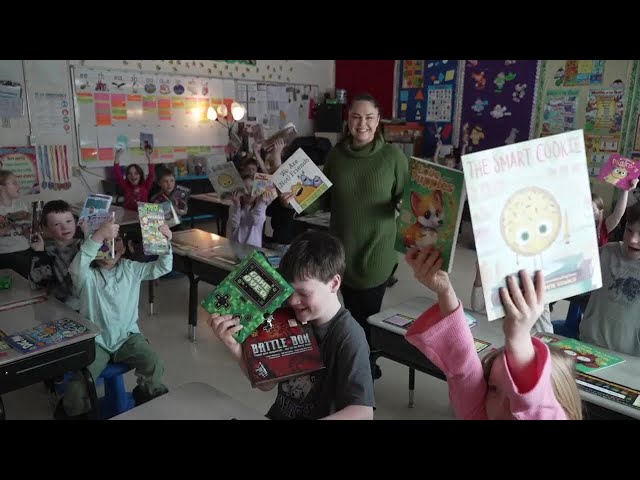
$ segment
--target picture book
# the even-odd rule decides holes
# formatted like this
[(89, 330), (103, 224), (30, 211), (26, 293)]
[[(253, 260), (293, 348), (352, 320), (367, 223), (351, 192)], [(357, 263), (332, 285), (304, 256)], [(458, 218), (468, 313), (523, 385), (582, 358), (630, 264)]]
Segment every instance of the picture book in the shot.
[(397, 221), (397, 233), (395, 249), (403, 254), (411, 247), (416, 246), (422, 248), (432, 245), (440, 252), (443, 262), (442, 271), (451, 272), (465, 197), (464, 175), (461, 171), (421, 159), (412, 156), (409, 163), (410, 178), (404, 189), (402, 205)]
[(566, 355), (573, 357), (576, 361), (576, 369), (586, 374), (618, 364), (622, 363), (626, 360), (612, 354), (607, 353), (600, 349), (592, 345), (574, 339), (566, 338), (561, 339), (549, 334), (541, 333), (537, 333), (536, 336), (546, 343), (556, 348), (562, 349)]
[[(96, 213), (89, 215), (86, 219), (91, 235), (96, 231), (104, 224), (115, 220), (115, 212), (104, 212), (100, 213)], [(115, 258), (115, 241), (112, 239), (108, 240), (104, 240), (102, 245), (99, 249), (95, 259), (104, 259)]]
[(462, 161), (488, 320), (494, 320), (505, 315), (499, 296), (499, 289), (506, 286), (506, 277), (512, 275), (518, 278), (518, 271), (525, 269), (532, 275), (535, 270), (543, 271), (546, 285), (545, 301), (549, 303), (600, 288), (602, 283), (598, 248), (594, 223), (583, 131), (577, 130), (464, 155)]
[(129, 139), (127, 135), (123, 134), (119, 134), (116, 139), (116, 143), (114, 145), (114, 149), (117, 151), (124, 151), (128, 150)]
[(248, 374), (253, 387), (269, 382), (278, 382), (286, 379), (293, 378), (320, 370), (325, 367), (322, 359), (322, 355), (310, 324), (302, 324), (298, 322), (292, 309), (288, 308), (282, 308), (275, 311), (272, 319), (268, 319), (248, 336), (242, 345), (243, 356), (246, 362)]
[[(168, 199), (164, 201), (158, 203), (161, 207), (164, 217), (165, 224), (169, 226), (170, 228), (181, 223), (181, 220), (173, 204), (173, 202)], [(163, 198), (167, 198), (166, 196)]]
[(191, 192), (191, 189), (182, 185), (176, 185), (175, 189), (171, 194), (171, 200), (179, 209), (183, 209), (187, 208)]
[(281, 129), (277, 131), (266, 139), (263, 144), (263, 148), (267, 151), (271, 150), (276, 140), (281, 139), (283, 140), (286, 147), (297, 135), (297, 131), (295, 125), (292, 123), (288, 123)]
[(245, 191), (245, 186), (240, 175), (233, 162), (225, 162), (212, 165), (209, 179), (214, 189), (221, 197), (228, 196), (237, 190)]
[(233, 336), (240, 344), (278, 308), (292, 294), (294, 290), (270, 264), (261, 251), (254, 250), (251, 254), (243, 259), (240, 263), (202, 302), (202, 306), (208, 313), (230, 314), (238, 318), (243, 329)]
[(300, 148), (290, 156), (288, 160), (277, 169), (273, 174), (271, 180), (280, 192), (289, 192), (293, 193), (294, 197), (291, 201), (294, 210), (299, 214), (309, 206), (323, 194), (332, 184), (306, 153)]
[(609, 183), (620, 189), (628, 191), (632, 188), (632, 181), (640, 176), (640, 161), (636, 161), (623, 157), (618, 154), (612, 154), (604, 164), (601, 169), (598, 177), (601, 181)]
[(152, 203), (146, 203), (138, 202), (138, 211), (143, 243), (143, 250), (145, 255), (156, 255), (168, 253), (169, 246), (167, 238), (159, 231), (159, 227), (165, 224), (164, 216), (164, 212), (160, 204)]
[(275, 186), (271, 180), (271, 175), (263, 173), (255, 172), (254, 178), (252, 187), (251, 196), (256, 197), (260, 196), (266, 192), (275, 192), (276, 190)]
[(62, 342), (66, 340), (84, 335), (89, 333), (88, 328), (75, 321), (67, 318), (62, 318), (45, 323), (23, 331), (8, 335), (4, 339), (5, 342), (17, 350), (23, 353), (30, 353)]
[(140, 149), (144, 150), (147, 149), (153, 149), (154, 147), (154, 139), (153, 134), (147, 133), (140, 133)]
[(111, 205), (112, 199), (110, 195), (101, 194), (97, 193), (90, 193), (84, 203), (82, 210), (80, 214), (80, 218), (85, 218), (90, 215), (97, 213), (104, 213), (108, 212)]

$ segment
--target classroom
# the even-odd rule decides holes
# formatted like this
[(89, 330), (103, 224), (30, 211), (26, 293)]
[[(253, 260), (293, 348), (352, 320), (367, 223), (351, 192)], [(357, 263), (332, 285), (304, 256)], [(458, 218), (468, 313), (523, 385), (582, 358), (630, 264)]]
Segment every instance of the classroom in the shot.
[[(98, 419), (135, 420), (323, 419), (428, 420), (481, 419), (640, 419), (640, 187), (640, 71), (637, 60), (0, 60), (0, 420)], [(568, 398), (558, 396), (553, 370), (569, 368)], [(496, 396), (505, 395), (506, 410), (498, 411)], [(508, 403), (526, 406), (514, 414)]]

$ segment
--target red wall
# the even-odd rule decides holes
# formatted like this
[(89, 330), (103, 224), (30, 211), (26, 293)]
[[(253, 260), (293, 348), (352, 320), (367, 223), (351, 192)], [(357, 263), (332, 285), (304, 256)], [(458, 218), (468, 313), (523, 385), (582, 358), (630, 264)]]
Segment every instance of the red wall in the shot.
[(383, 118), (393, 118), (393, 113), (392, 109), (393, 103), (394, 69), (395, 60), (336, 60), (335, 77), (335, 83), (336, 89), (343, 89), (347, 90), (347, 99), (348, 101), (356, 95), (360, 93), (367, 92), (374, 96), (379, 102), (381, 106)]

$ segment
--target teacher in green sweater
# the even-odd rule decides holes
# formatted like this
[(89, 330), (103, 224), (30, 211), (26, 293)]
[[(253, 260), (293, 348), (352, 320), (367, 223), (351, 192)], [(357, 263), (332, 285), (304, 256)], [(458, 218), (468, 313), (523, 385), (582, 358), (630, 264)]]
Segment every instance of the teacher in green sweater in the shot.
[(379, 103), (371, 95), (362, 94), (353, 98), (348, 110), (348, 131), (343, 139), (329, 152), (323, 171), (333, 185), (324, 195), (303, 213), (311, 213), (319, 209), (329, 210), (331, 214), (330, 231), (342, 241), (346, 256), (346, 268), (341, 290), (345, 306), (364, 329), (369, 341), (369, 326), (365, 319), (380, 311), (388, 280), (397, 263), (397, 254), (394, 249), (396, 234), (395, 213), (408, 177), (408, 160), (401, 150), (385, 141), (381, 131)]

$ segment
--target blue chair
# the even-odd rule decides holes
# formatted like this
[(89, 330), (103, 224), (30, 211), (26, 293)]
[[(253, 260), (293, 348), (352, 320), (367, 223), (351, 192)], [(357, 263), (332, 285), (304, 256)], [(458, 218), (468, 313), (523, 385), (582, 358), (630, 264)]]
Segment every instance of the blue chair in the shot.
[[(104, 396), (99, 399), (100, 418), (106, 420), (129, 410), (136, 406), (132, 393), (126, 391), (124, 380), (124, 374), (131, 370), (131, 367), (122, 363), (109, 363), (95, 382), (96, 389), (102, 382), (104, 385)], [(62, 383), (56, 384), (56, 394), (63, 395), (65, 390), (66, 384), (71, 378), (72, 373), (66, 374)]]
[(560, 320), (552, 321), (553, 328), (555, 333), (569, 338), (578, 339), (579, 331), (579, 326), (583, 315), (582, 306), (579, 301), (573, 300), (570, 304), (568, 311), (566, 320)]

